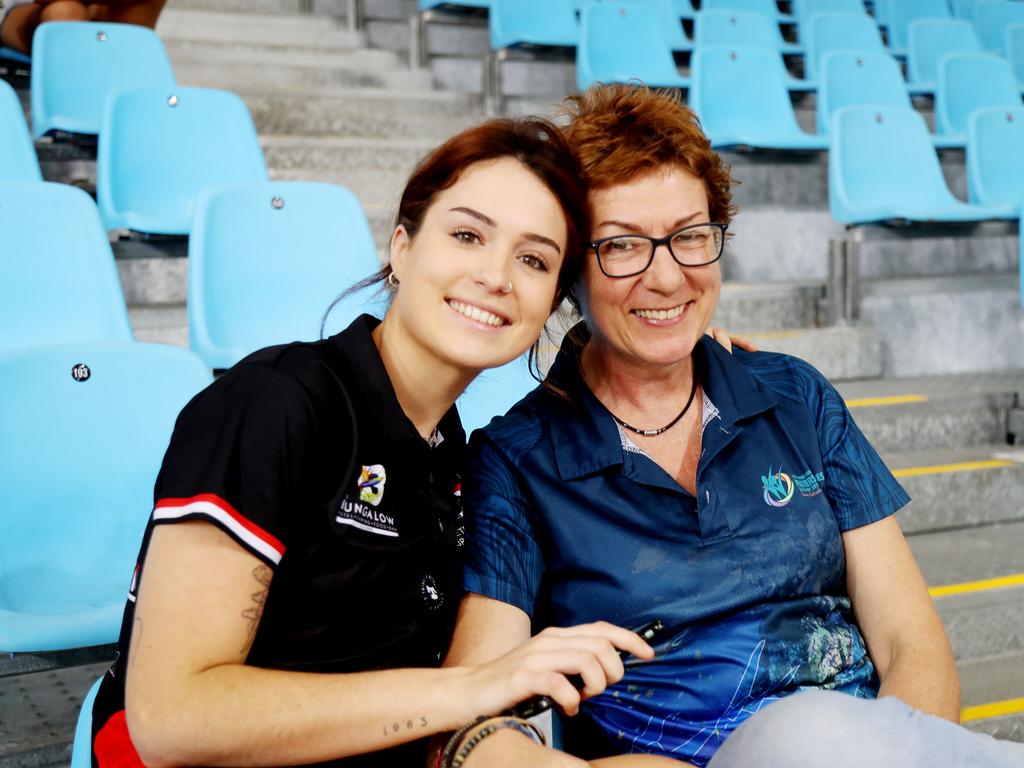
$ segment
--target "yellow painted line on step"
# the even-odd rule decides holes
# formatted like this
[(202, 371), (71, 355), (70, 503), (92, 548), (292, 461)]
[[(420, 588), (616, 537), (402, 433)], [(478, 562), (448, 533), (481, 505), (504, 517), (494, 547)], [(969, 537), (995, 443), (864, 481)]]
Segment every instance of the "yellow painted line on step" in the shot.
[(927, 402), (929, 398), (925, 395), (915, 394), (874, 397), (847, 400), (846, 404), (848, 408), (870, 407), (879, 406), (899, 405), (903, 404)]
[(982, 470), (1012, 466), (1017, 462), (999, 459), (991, 459), (938, 465), (915, 467), (893, 470), (893, 476), (898, 477), (907, 477), (934, 474)]
[(961, 722), (964, 723), (989, 718), (1017, 714), (1024, 712), (1024, 698), (1016, 698), (961, 709)]
[(957, 584), (934, 587), (929, 589), (929, 594), (933, 597), (939, 597), (999, 589), (1017, 586), (1024, 586), (1024, 572), (1005, 576)]

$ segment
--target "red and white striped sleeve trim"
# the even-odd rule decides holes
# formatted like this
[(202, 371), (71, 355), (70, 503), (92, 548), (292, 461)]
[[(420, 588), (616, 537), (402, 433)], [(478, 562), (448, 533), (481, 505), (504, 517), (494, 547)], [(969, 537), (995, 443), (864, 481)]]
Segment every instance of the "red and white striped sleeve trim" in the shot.
[(177, 520), (195, 516), (206, 517), (217, 523), (244, 545), (275, 565), (279, 563), (285, 551), (285, 547), (282, 542), (238, 513), (230, 504), (214, 494), (201, 494), (190, 498), (176, 499), (171, 498), (159, 500), (154, 507), (153, 518), (155, 522)]

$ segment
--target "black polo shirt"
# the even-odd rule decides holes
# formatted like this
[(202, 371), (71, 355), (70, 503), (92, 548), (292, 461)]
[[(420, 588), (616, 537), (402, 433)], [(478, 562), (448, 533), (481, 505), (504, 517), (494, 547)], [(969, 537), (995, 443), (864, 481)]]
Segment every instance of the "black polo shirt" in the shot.
[[(273, 347), (251, 354), (194, 398), (180, 414), (156, 484), (154, 509), (144, 537), (123, 620), (118, 657), (105, 678), (94, 706), (94, 759), (100, 767), (134, 755), (124, 724), (123, 695), (134, 602), (154, 526), (200, 519), (216, 525), (275, 572), (261, 621), (246, 663), (266, 668), (320, 672), (351, 672), (391, 668), (437, 666), (451, 636), (461, 588), (461, 468), (465, 437), (454, 406), (439, 424), (440, 443), (431, 448), (402, 411), (370, 333), (380, 320), (364, 314), (343, 332), (325, 341)], [(418, 742), (399, 749), (336, 762), (345, 766), (423, 765), (426, 746)]]

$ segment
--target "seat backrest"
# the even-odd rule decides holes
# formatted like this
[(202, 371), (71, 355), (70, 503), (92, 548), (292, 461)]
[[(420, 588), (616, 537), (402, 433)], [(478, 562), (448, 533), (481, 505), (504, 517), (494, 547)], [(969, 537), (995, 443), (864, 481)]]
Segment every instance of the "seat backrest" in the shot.
[[(310, 341), (319, 338), (321, 317), (336, 295), (379, 270), (381, 266), (367, 220), (357, 198), (346, 188), (314, 182), (267, 182), (219, 189), (200, 196), (189, 246), (188, 313), (192, 349), (212, 368), (228, 368), (245, 355), (261, 347), (298, 340)], [(370, 309), (367, 289), (344, 301), (331, 312), (327, 334), (346, 327), (357, 315)]]
[(80, 709), (74, 736), (70, 768), (92, 768), (92, 712), (95, 699), (103, 679), (102, 675), (92, 685), (88, 691)]
[(1006, 55), (1016, 78), (1022, 89), (1024, 89), (1024, 23), (1019, 24), (1012, 24), (1007, 27), (1006, 34)]
[[(43, 632), (27, 639), (17, 622), (4, 622), (0, 646), (6, 650), (48, 650), (114, 641), (140, 542), (153, 501), (153, 485), (176, 418), (184, 404), (212, 379), (207, 368), (189, 351), (162, 345), (115, 343), (48, 346), (0, 353), (0, 485), (4, 490), (4, 511), (0, 521), (0, 609), (18, 614), (50, 615)], [(109, 605), (114, 618), (99, 637), (80, 634), (71, 617)], [(61, 615), (67, 616), (69, 626), (62, 626)]]
[(740, 10), (760, 13), (773, 20), (777, 21), (779, 17), (778, 7), (775, 0), (702, 0), (701, 10)]
[(4, 126), (0, 133), (0, 181), (41, 181), (42, 177), (34, 147), (29, 133), (21, 103), (14, 89), (4, 81), (0, 80), (0, 126)]
[(817, 127), (819, 133), (826, 133), (830, 130), (831, 116), (839, 109), (846, 106), (871, 104), (906, 107), (913, 107), (899, 65), (891, 55), (882, 52), (832, 51), (825, 55), (819, 77), (817, 108)]
[(794, 0), (794, 14), (801, 25), (809, 22), (811, 16), (816, 13), (831, 12), (857, 13), (862, 14), (866, 12), (863, 0)]
[(107, 101), (98, 149), (97, 193), (100, 210), (107, 229), (124, 228), (156, 234), (187, 234), (191, 228), (194, 200), (200, 192), (211, 187), (263, 181), (267, 178), (265, 162), (253, 121), (245, 103), (236, 95), (227, 91), (193, 88), (146, 88), (115, 92)]
[(797, 135), (801, 133), (793, 112), (786, 84), (786, 74), (780, 55), (774, 50), (747, 46), (709, 46), (696, 49), (691, 65), (692, 88), (689, 94), (689, 103), (700, 119), (703, 130), (714, 144), (730, 143), (730, 136), (748, 134), (753, 123), (763, 135)]
[(488, 24), (491, 50), (497, 50), (517, 45), (573, 46), (577, 44), (579, 32), (573, 0), (491, 0)]
[(953, 15), (957, 18), (972, 21), (975, 17), (975, 6), (978, 0), (951, 0), (951, 8)]
[(936, 83), (938, 78), (938, 62), (945, 55), (952, 52), (981, 50), (981, 43), (973, 26), (968, 20), (953, 18), (920, 18), (912, 21), (908, 28), (908, 44), (907, 67), (908, 81), (912, 83)]
[(831, 50), (884, 51), (885, 47), (877, 25), (873, 19), (865, 13), (836, 13), (817, 13), (812, 16), (806, 30), (806, 54), (805, 59), (806, 77), (816, 79), (822, 57)]
[(977, 0), (975, 7), (974, 23), (982, 46), (987, 50), (1000, 53), (1004, 52), (1006, 29), (1011, 24), (1024, 23), (1024, 3), (1014, 0)]
[(625, 82), (636, 80), (653, 85), (668, 85), (681, 78), (664, 35), (664, 19), (656, 9), (638, 2), (594, 2), (584, 7), (581, 17), (580, 41), (577, 50), (577, 83), (581, 90), (597, 82)]
[[(695, 13), (688, 0), (625, 0), (630, 3), (644, 5), (655, 11), (661, 19), (660, 25), (666, 41), (670, 49), (674, 51), (691, 51), (694, 45), (687, 36), (684, 30), (681, 19), (685, 18), (690, 19), (694, 18)], [(583, 0), (578, 3), (581, 23), (583, 9), (588, 5), (600, 0)], [(688, 5), (689, 11), (684, 10)]]
[(952, 197), (947, 186), (923, 117), (912, 108), (870, 105), (845, 107), (833, 113), (828, 178), (830, 211), (837, 220), (844, 223), (856, 223), (879, 218), (869, 213), (910, 205), (923, 209), (947, 205)]
[(94, 202), (83, 190), (67, 185), (45, 182), (0, 182), (0, 230), (3, 234), (0, 254), (0, 348), (69, 342), (130, 341), (132, 337), (125, 301), (110, 245)]
[(908, 26), (914, 19), (929, 18), (947, 18), (951, 16), (948, 0), (899, 0), (891, 3), (889, 7), (888, 34), (889, 47), (898, 50), (906, 49), (908, 42)]
[(759, 12), (735, 10), (703, 10), (697, 13), (694, 28), (694, 42), (695, 46), (720, 45), (744, 45), (762, 47), (779, 50), (781, 39), (776, 22)]
[(1000, 56), (984, 52), (947, 53), (940, 61), (938, 82), (935, 101), (936, 133), (961, 135), (966, 133), (969, 115), (976, 109), (993, 106), (1016, 107), (1021, 105), (1020, 91), (1009, 63)]
[(1008, 108), (996, 107), (976, 110), (971, 116), (968, 125), (966, 158), (969, 202), (990, 205), (1008, 204), (1018, 207), (1024, 197), (1024, 107)]
[(532, 376), (529, 371), (527, 356), (524, 355), (501, 367), (483, 371), (462, 394), (457, 401), (457, 407), (467, 436), (475, 429), (486, 426), (492, 418), (502, 415), (539, 384)]
[(114, 90), (152, 86), (171, 91), (175, 86), (174, 73), (163, 43), (153, 30), (138, 25), (88, 22), (52, 22), (38, 26), (33, 38), (33, 73), (30, 84), (33, 134), (38, 138), (56, 130), (86, 134), (99, 134), (106, 96)]

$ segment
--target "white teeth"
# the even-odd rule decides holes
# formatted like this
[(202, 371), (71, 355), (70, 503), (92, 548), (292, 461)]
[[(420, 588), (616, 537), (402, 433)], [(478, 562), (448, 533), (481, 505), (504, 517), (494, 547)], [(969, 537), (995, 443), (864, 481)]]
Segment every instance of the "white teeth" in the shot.
[(498, 316), (474, 306), (455, 301), (448, 301), (449, 305), (458, 312), (476, 321), (484, 323), (493, 327), (499, 327), (505, 324), (505, 320)]
[(637, 309), (633, 310), (634, 314), (642, 318), (662, 320), (672, 319), (679, 316), (685, 310), (686, 304), (667, 310), (649, 310)]

